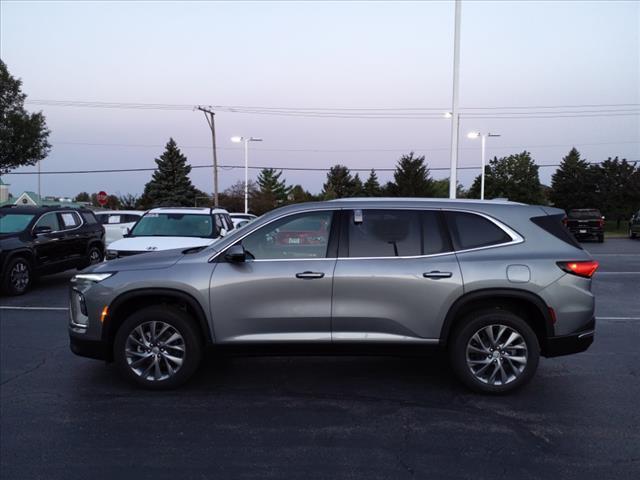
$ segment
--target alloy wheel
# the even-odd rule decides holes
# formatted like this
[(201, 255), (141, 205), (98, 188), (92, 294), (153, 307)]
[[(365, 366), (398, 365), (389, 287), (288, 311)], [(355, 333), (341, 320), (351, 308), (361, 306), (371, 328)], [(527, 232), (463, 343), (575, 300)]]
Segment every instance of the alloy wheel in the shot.
[(101, 260), (101, 255), (100, 251), (96, 248), (94, 248), (90, 251), (89, 258), (90, 264), (93, 265), (99, 263)]
[(528, 359), (528, 349), (523, 336), (510, 326), (499, 324), (493, 324), (481, 328), (467, 341), (466, 352), (466, 360), (469, 370), (476, 379), (483, 383), (495, 386), (506, 385), (514, 381), (524, 372)]
[(132, 330), (126, 340), (125, 349), (126, 360), (129, 367), (135, 374), (145, 380), (154, 382), (166, 380), (176, 374), (184, 363), (186, 352), (184, 338), (177, 329), (168, 323), (160, 321), (149, 321), (139, 325)]
[(10, 273), (10, 283), (16, 291), (21, 292), (26, 289), (29, 283), (30, 279), (29, 266), (24, 262), (20, 261), (13, 266)]

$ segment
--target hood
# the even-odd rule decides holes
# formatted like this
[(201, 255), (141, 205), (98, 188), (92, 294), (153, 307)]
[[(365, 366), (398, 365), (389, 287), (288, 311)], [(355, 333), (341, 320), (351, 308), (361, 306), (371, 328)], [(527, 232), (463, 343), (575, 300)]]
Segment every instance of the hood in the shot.
[(21, 232), (7, 233), (0, 233), (0, 242), (1, 244), (2, 240), (12, 239), (18, 237), (24, 233), (22, 230)]
[(140, 237), (131, 237), (118, 240), (109, 244), (108, 250), (144, 252), (156, 253), (160, 251), (175, 249), (184, 249), (209, 245), (217, 239), (196, 237), (154, 237), (150, 236), (146, 237), (142, 236)]
[(97, 273), (119, 271), (124, 271), (145, 270), (169, 268), (183, 258), (185, 249), (182, 248), (178, 249), (144, 253), (123, 258), (106, 261), (83, 270), (84, 273), (88, 272)]

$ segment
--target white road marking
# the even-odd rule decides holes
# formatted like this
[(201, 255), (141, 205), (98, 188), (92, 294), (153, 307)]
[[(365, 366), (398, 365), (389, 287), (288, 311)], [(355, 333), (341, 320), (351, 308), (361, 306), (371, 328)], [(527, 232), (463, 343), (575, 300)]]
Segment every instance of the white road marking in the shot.
[(634, 272), (612, 272), (607, 271), (603, 272), (597, 272), (593, 275), (595, 276), (608, 275), (640, 275), (640, 271)]
[(43, 311), (67, 311), (69, 307), (43, 307), (21, 306), (0, 306), (0, 310), (20, 310)]
[(640, 317), (603, 317), (600, 316), (596, 317), (596, 320), (640, 320)]

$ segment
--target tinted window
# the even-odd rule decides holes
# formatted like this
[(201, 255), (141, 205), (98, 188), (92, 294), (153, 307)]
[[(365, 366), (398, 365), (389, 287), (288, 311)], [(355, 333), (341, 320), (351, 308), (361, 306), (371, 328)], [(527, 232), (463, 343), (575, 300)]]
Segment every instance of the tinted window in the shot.
[(562, 222), (564, 215), (561, 214), (557, 215), (547, 215), (531, 218), (532, 222), (557, 238), (575, 247), (582, 249), (581, 245), (577, 241), (574, 236)]
[(481, 247), (499, 244), (508, 242), (512, 240), (510, 236), (500, 228), (492, 222), (485, 218), (476, 214), (460, 212), (446, 212), (447, 223), (451, 232), (456, 250), (461, 250)]
[(256, 259), (325, 258), (327, 251), (332, 221), (333, 212), (327, 211), (292, 215), (271, 223), (259, 229), (243, 239), (242, 244)]
[(431, 211), (423, 211), (422, 215), (423, 241), (423, 254), (426, 255), (447, 252), (452, 250), (448, 236), (441, 225), (439, 212)]
[(413, 256), (422, 255), (422, 231), (420, 217), (420, 211), (384, 210), (357, 210), (350, 212), (348, 231), (348, 251), (350, 257), (380, 257)]
[(97, 224), (97, 221), (95, 217), (92, 213), (87, 212), (83, 212), (82, 215), (82, 216), (87, 224), (91, 225), (93, 224)]
[(34, 228), (44, 226), (50, 227), (52, 231), (61, 231), (59, 220), (58, 222), (58, 217), (56, 213), (47, 213), (40, 218), (35, 225)]
[(124, 223), (135, 223), (140, 217), (139, 215), (129, 214), (122, 214), (121, 217), (121, 222)]
[(570, 210), (567, 217), (574, 219), (588, 219), (601, 218), (601, 214), (599, 210), (593, 209), (585, 209), (581, 210)]

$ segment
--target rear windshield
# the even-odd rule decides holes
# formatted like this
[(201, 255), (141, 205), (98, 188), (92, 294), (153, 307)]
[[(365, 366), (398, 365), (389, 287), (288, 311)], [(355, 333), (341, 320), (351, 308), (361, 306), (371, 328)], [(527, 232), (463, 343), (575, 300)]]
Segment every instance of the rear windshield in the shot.
[(132, 230), (131, 235), (135, 237), (144, 236), (171, 236), (194, 237), (204, 237), (209, 238), (216, 237), (212, 216), (199, 214), (163, 213), (148, 213), (142, 217)]
[(560, 214), (556, 215), (545, 215), (537, 217), (532, 217), (530, 220), (535, 224), (557, 238), (577, 248), (583, 249), (582, 247), (577, 241), (574, 236), (563, 223), (564, 215)]
[(567, 217), (574, 219), (586, 219), (601, 218), (601, 214), (599, 210), (593, 209), (588, 210), (570, 210)]
[(32, 214), (1, 213), (0, 214), (0, 234), (15, 233), (23, 231), (34, 217), (34, 215)]

